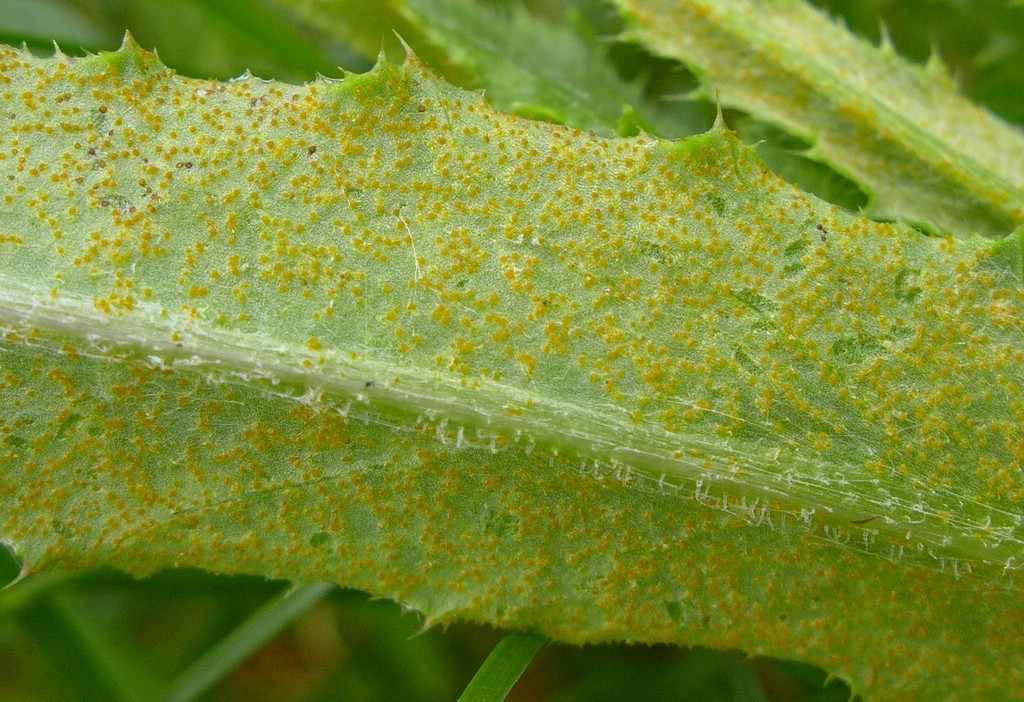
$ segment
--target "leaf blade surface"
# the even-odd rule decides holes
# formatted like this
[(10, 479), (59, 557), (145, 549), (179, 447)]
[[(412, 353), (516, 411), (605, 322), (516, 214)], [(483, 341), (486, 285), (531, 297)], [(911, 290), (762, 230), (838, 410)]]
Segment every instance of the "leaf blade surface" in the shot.
[[(436, 622), (467, 618), (538, 631), (559, 640), (699, 643), (812, 660), (846, 676), (861, 690), (923, 692), (955, 683), (987, 693), (1019, 687), (1016, 640), (1003, 629), (1017, 620), (1020, 497), (1021, 415), (1020, 291), (1011, 255), (978, 241), (924, 240), (909, 230), (850, 217), (770, 176), (735, 139), (718, 131), (673, 144), (645, 137), (609, 140), (494, 112), (478, 96), (447, 86), (415, 64), (382, 64), (368, 74), (296, 87), (252, 79), (224, 84), (179, 78), (132, 45), (113, 55), (43, 60), (10, 49), (2, 54), (5, 200), (0, 204), (0, 370), (4, 535), (32, 568), (113, 565), (139, 575), (179, 564), (305, 580), (328, 579), (407, 602)], [(980, 680), (970, 672), (987, 665), (1008, 672)]]

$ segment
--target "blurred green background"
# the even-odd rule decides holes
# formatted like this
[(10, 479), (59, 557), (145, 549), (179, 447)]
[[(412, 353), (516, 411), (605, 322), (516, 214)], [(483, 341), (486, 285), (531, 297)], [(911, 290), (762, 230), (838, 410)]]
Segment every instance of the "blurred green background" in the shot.
[[(136, 581), (111, 572), (31, 576), (0, 592), (0, 701), (157, 699), (171, 681), (289, 585), (256, 578), (219, 576), (183, 569)], [(38, 53), (52, 52), (55, 40), (66, 53), (115, 49), (127, 28), (144, 48), (157, 50), (164, 63), (187, 75), (228, 79), (250, 70), (258, 76), (293, 82), (368, 68), (381, 41), (398, 50), (383, 3), (351, 0), (347, 29), (333, 33), (312, 22), (318, 0), (0, 0), (0, 43), (25, 44)], [(360, 593), (335, 589), (299, 616), (265, 646), (252, 645), (254, 653), (198, 700), (455, 700), (503, 632), (469, 624), (425, 630), (421, 618), (389, 601), (374, 601)], [(512, 700), (689, 700), (704, 702), (836, 702), (850, 698), (849, 688), (808, 664), (747, 657), (740, 653), (666, 647), (549, 645), (538, 655), (511, 695)], [(908, 2), (822, 0), (818, 3), (876, 43), (884, 25), (898, 50), (921, 63), (937, 51), (967, 94), (1013, 123), (1024, 122), (1024, 71), (1019, 70), (1024, 42), (1024, 6), (999, 0)], [(646, 92), (656, 98), (684, 89), (690, 80), (679, 68), (627, 47), (614, 47), (607, 55), (623, 75), (644, 75)], [(557, 23), (577, 12), (593, 12), (595, 0), (537, 0), (527, 3), (534, 14)], [(801, 148), (762, 125), (747, 124), (743, 115), (733, 114), (730, 122), (754, 140), (769, 138), (782, 151)], [(418, 46), (415, 29), (397, 24), (405, 37), (454, 82), (474, 83), (446, 66), (435, 48)], [(836, 180), (823, 188), (846, 207), (858, 204), (856, 187)], [(12, 554), (0, 547), (0, 585), (14, 581), (20, 569)], [(301, 17), (287, 9), (292, 5), (306, 7)], [(813, 177), (821, 181), (830, 177), (819, 168)], [(714, 106), (700, 114), (712, 119)]]

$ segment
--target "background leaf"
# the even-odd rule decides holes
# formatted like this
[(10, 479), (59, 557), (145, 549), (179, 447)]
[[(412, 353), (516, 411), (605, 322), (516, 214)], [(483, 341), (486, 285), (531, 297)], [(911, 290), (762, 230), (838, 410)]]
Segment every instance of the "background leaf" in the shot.
[(876, 43), (881, 41), (883, 28), (896, 49), (902, 54), (919, 63), (940, 59), (965, 95), (1019, 126), (1024, 122), (1024, 102), (1018, 98), (1024, 88), (1024, 75), (1017, 69), (1024, 58), (1024, 5), (1003, 0), (982, 0), (970, 2), (959, 0), (914, 0), (896, 3), (879, 0), (859, 0), (849, 1), (821, 0), (815, 4), (842, 18), (852, 30)]
[(910, 65), (888, 47), (878, 49), (858, 40), (808, 5), (792, 2), (752, 3), (745, 0), (676, 3), (653, 0), (622, 0), (616, 4), (626, 13), (630, 36), (657, 53), (684, 61), (725, 104), (741, 108), (787, 130), (813, 145), (812, 154), (862, 186), (870, 197), (867, 208), (874, 217), (904, 220), (936, 232), (997, 237), (1011, 233), (1024, 218), (1024, 135), (963, 99), (937, 64), (927, 68)]

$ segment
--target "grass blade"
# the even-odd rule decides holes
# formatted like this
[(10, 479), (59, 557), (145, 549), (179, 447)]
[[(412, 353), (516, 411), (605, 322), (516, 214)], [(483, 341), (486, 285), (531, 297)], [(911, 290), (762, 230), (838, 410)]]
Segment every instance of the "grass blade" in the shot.
[(502, 639), (484, 662), (460, 697), (458, 702), (488, 702), (504, 700), (537, 652), (544, 646), (547, 640), (542, 636), (532, 633), (512, 632)]
[(166, 698), (170, 702), (183, 702), (196, 699), (287, 626), (295, 621), (336, 586), (331, 583), (314, 583), (305, 585), (274, 597), (214, 647), (182, 672), (172, 684)]
[(67, 593), (43, 592), (28, 600), (18, 611), (18, 620), (35, 641), (40, 650), (49, 661), (55, 677), (75, 699), (133, 702), (148, 699), (147, 691), (152, 691), (154, 680), (141, 658), (137, 657), (121, 639), (83, 608), (70, 601)]

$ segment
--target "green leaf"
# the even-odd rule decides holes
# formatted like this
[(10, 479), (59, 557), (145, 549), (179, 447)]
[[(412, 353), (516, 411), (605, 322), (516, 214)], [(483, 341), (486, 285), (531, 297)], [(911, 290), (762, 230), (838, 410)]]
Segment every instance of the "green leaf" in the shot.
[(609, 42), (593, 34), (581, 32), (578, 27), (546, 22), (527, 12), (520, 3), (501, 8), (472, 0), (395, 0), (398, 10), (432, 42), (443, 50), (449, 62), (462, 67), (486, 93), (489, 101), (500, 109), (531, 117), (538, 117), (608, 136), (637, 133), (637, 127), (668, 136), (689, 135), (706, 129), (705, 116), (691, 104), (655, 103), (644, 95), (638, 82), (627, 82), (620, 77), (605, 56)]
[(448, 86), (416, 63), (382, 63), (367, 74), (294, 86), (251, 79), (222, 83), (181, 78), (130, 43), (117, 54), (44, 60), (10, 48), (0, 54), (0, 447), (0, 533), (32, 571), (111, 565), (137, 575), (179, 565), (308, 581), (332, 581), (398, 600), (423, 612), (428, 625), (469, 618), (575, 643), (617, 640), (708, 645), (815, 662), (881, 699), (943, 697), (952, 685), (969, 698), (1012, 698), (1024, 689), (1020, 617), (1024, 424), (1020, 243), (925, 238), (904, 227), (855, 218), (778, 180), (732, 136), (719, 130), (674, 143), (647, 137), (607, 139), (496, 112), (479, 95)]
[(958, 95), (951, 81), (936, 66), (918, 67), (897, 56), (889, 47), (876, 48), (848, 33), (811, 6), (789, 0), (753, 3), (748, 0), (717, 0), (678, 2), (674, 0), (616, 0), (627, 17), (628, 36), (656, 53), (682, 61), (704, 79), (707, 90), (729, 106), (740, 108), (784, 128), (813, 145), (813, 154), (865, 188), (871, 198), (867, 210), (875, 217), (908, 221), (938, 232), (993, 237), (1006, 236), (1024, 221), (1024, 135)]

